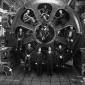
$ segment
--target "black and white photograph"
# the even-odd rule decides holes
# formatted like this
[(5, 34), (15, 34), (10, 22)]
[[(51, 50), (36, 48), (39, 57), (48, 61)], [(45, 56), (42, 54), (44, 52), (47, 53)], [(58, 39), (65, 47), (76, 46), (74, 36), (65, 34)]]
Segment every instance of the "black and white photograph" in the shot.
[(85, 85), (85, 0), (0, 0), (0, 85)]

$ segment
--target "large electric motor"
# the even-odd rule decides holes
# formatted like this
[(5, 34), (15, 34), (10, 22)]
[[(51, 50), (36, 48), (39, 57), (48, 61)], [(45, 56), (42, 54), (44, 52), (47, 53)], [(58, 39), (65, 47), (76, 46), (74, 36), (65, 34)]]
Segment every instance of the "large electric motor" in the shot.
[(75, 55), (79, 49), (79, 45), (82, 31), (80, 22), (77, 16), (74, 12), (64, 1), (65, 0), (32, 0), (27, 3), (19, 10), (14, 19), (11, 27), (12, 27), (13, 38), (15, 39), (16, 43), (15, 47), (13, 47), (13, 49), (12, 53), (14, 53), (12, 57), (12, 59), (15, 59), (15, 62), (12, 63), (20, 63), (21, 60), (23, 60), (25, 64), (25, 70), (26, 68), (29, 72), (32, 68), (37, 68), (38, 72), (41, 72), (43, 68), (43, 65), (47, 67), (47, 71), (48, 71), (52, 72), (54, 67), (64, 67), (67, 62), (72, 59), (74, 60), (74, 57), (77, 58)]

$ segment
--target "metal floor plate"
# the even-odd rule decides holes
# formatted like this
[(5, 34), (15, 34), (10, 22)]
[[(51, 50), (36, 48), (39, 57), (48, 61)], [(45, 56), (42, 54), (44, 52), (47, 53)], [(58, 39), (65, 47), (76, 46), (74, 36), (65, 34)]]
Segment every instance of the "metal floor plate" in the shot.
[(77, 74), (71, 70), (66, 70), (68, 71), (62, 70), (62, 72), (58, 71), (60, 72), (55, 73), (51, 76), (49, 76), (44, 73), (40, 76), (37, 76), (35, 72), (31, 72), (30, 74), (24, 73), (23, 69), (20, 69), (15, 71), (13, 76), (8, 76), (7, 78), (4, 74), (0, 74), (0, 85), (85, 85), (84, 81), (82, 84), (80, 81), (82, 79), (76, 78)]

